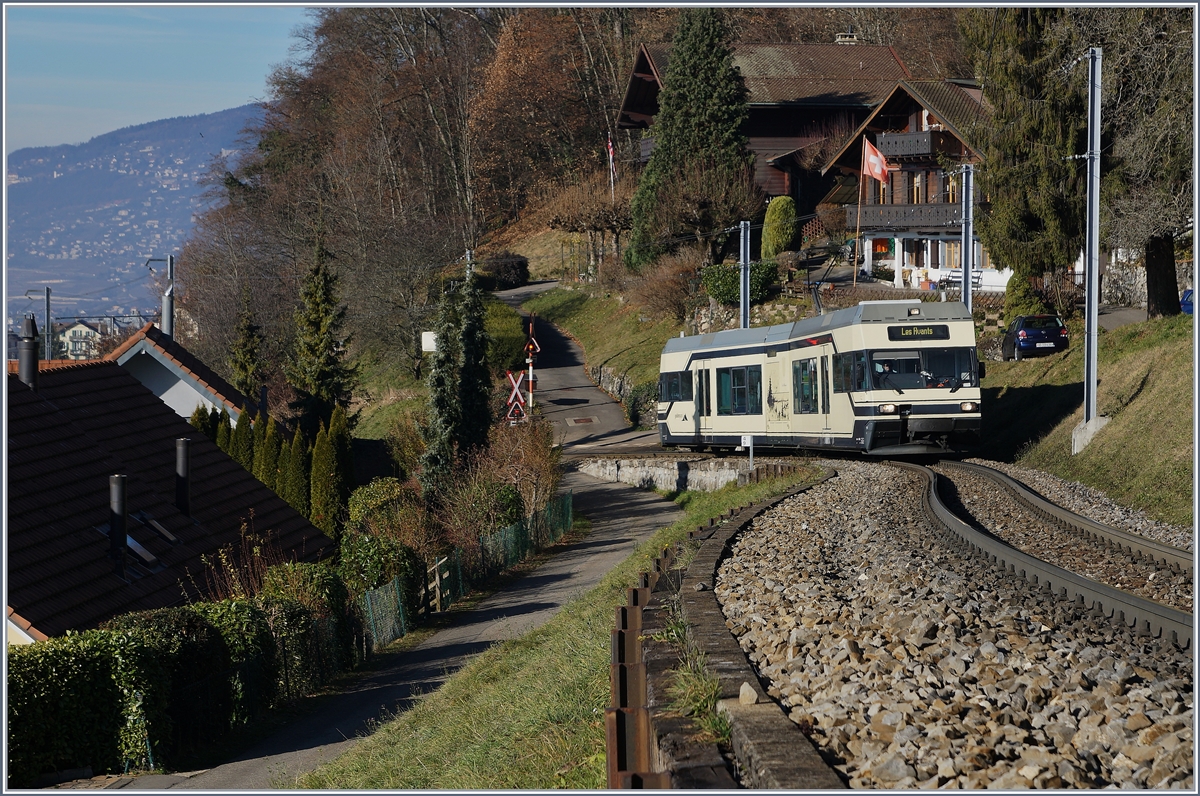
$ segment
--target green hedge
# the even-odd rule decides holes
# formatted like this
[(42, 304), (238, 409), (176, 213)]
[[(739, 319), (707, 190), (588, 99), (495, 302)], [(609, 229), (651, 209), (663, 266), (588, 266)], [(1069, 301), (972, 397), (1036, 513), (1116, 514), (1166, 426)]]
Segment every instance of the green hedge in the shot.
[[(729, 305), (740, 303), (740, 266), (736, 264), (711, 264), (702, 271), (701, 280), (707, 293), (719, 302)], [(767, 296), (770, 287), (776, 281), (778, 274), (778, 266), (774, 261), (750, 263), (750, 302), (759, 302)]]

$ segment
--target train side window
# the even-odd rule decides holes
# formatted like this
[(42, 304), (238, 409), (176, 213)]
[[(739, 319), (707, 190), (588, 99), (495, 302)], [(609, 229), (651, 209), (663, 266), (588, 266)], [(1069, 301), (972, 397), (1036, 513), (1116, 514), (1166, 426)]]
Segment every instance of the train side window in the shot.
[(793, 389), (793, 414), (807, 414), (818, 413), (818, 399), (816, 358), (804, 360), (797, 360), (792, 363), (793, 375), (792, 381)]
[(660, 376), (660, 401), (692, 401), (692, 376), (688, 371), (663, 373)]
[(717, 415), (762, 414), (761, 365), (752, 366), (717, 369)]
[(833, 391), (836, 393), (867, 390), (866, 354), (861, 351), (834, 354), (833, 361)]

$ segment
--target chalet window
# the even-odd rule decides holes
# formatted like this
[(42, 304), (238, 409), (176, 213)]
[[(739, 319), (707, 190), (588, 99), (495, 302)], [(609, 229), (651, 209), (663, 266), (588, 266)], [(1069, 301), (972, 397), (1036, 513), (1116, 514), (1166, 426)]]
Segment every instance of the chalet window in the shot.
[(946, 182), (946, 196), (945, 201), (952, 204), (960, 202), (959, 191), (958, 177), (954, 175), (947, 175)]
[(909, 204), (920, 204), (923, 202), (922, 179), (923, 174), (919, 172), (914, 172), (909, 175)]

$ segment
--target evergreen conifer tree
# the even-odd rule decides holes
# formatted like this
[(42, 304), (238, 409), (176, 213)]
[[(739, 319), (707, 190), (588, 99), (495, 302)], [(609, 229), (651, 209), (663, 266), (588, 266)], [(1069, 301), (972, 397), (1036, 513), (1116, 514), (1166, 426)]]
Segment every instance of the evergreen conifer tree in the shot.
[(254, 473), (257, 479), (271, 489), (275, 489), (276, 481), (276, 473), (279, 463), (280, 437), (273, 417), (268, 415), (265, 422), (256, 423), (255, 432), (261, 424), (265, 430), (262, 435), (261, 443), (256, 441), (254, 461)]
[(212, 437), (209, 433), (210, 424), (209, 419), (209, 413), (202, 403), (198, 403), (195, 409), (189, 419), (189, 423), (193, 428), (207, 436)]
[(259, 453), (265, 448), (265, 439), (267, 428), (267, 415), (261, 407), (255, 417), (251, 442), (252, 450), (252, 460), (254, 463), (253, 473), (257, 476), (258, 468), (258, 459)]
[(459, 337), (458, 400), (458, 420), (454, 437), (460, 458), (472, 451), (486, 446), (492, 419), (491, 401), (492, 395), (492, 382), (487, 360), (489, 337), (485, 328), (485, 307), (475, 274), (472, 270), (466, 277), (459, 309), (460, 325)]
[(442, 490), (450, 478), (455, 458), (454, 437), (459, 418), (458, 369), (460, 355), (456, 321), (457, 301), (453, 290), (447, 290), (442, 296), (439, 305), (436, 328), (437, 344), (432, 359), (427, 383), (430, 391), (428, 419), (421, 431), (427, 448), (420, 459), (421, 469), (418, 479), (424, 493), (431, 498)]
[(230, 453), (231, 447), (231, 438), (232, 426), (230, 416), (226, 408), (222, 406), (218, 421), (216, 436), (216, 442), (219, 448), (226, 453)]
[(221, 419), (221, 410), (214, 404), (209, 412), (207, 432), (210, 439), (216, 442)]
[(290, 447), (287, 474), (286, 494), (280, 495), (299, 513), (306, 518), (310, 516), (310, 478), (311, 460), (310, 449), (302, 433), (297, 429)]
[(230, 437), (228, 454), (247, 470), (253, 472), (253, 450), (254, 435), (252, 414), (247, 406), (243, 404), (238, 423), (233, 427)]
[(347, 506), (350, 495), (356, 486), (354, 471), (352, 440), (349, 429), (349, 423), (344, 409), (339, 406), (334, 409), (328, 431), (337, 465), (337, 470), (340, 474), (341, 491), (338, 496), (339, 506)]
[(347, 309), (338, 300), (336, 278), (326, 262), (328, 257), (319, 243), (314, 264), (305, 278), (301, 290), (301, 305), (295, 314), (296, 332), (294, 351), (284, 369), (287, 380), (297, 393), (297, 399), (290, 405), (300, 413), (299, 426), (307, 434), (314, 434), (321, 423), (329, 424), (334, 405), (347, 405), (357, 376), (357, 367), (344, 361), (346, 338), (341, 335)]
[(279, 444), (274, 481), (272, 487), (277, 495), (291, 506), (291, 502), (288, 497), (291, 478), (290, 464), (291, 460), (291, 442), (281, 433), (277, 433)]
[(336, 538), (337, 520), (340, 510), (341, 476), (331, 439), (323, 424), (318, 433), (312, 452), (312, 465), (310, 483), (310, 518), (313, 524), (332, 538)]
[(633, 227), (626, 255), (627, 263), (636, 269), (645, 266), (669, 249), (661, 235), (678, 235), (683, 226), (677, 220), (664, 230), (654, 223), (663, 197), (677, 192), (677, 184), (698, 169), (722, 172), (735, 181), (752, 162), (741, 127), (748, 117), (747, 91), (739, 71), (733, 64), (730, 33), (720, 8), (683, 8), (679, 17), (653, 129), (655, 144), (648, 164), (640, 177), (631, 204)]
[(247, 289), (243, 294), (243, 305), (235, 332), (235, 337), (227, 363), (232, 375), (231, 384), (246, 397), (254, 395), (262, 381), (260, 351), (263, 338), (261, 327), (254, 323), (250, 294)]

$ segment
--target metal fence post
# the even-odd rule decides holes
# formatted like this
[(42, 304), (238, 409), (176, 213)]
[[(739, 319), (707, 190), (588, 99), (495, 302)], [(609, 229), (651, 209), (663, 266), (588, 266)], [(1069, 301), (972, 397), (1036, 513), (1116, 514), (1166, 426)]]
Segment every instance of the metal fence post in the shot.
[(395, 588), (397, 599), (397, 608), (400, 621), (401, 635), (407, 635), (406, 619), (403, 596), (401, 585), (401, 576), (397, 575), (393, 580), (393, 584)]

